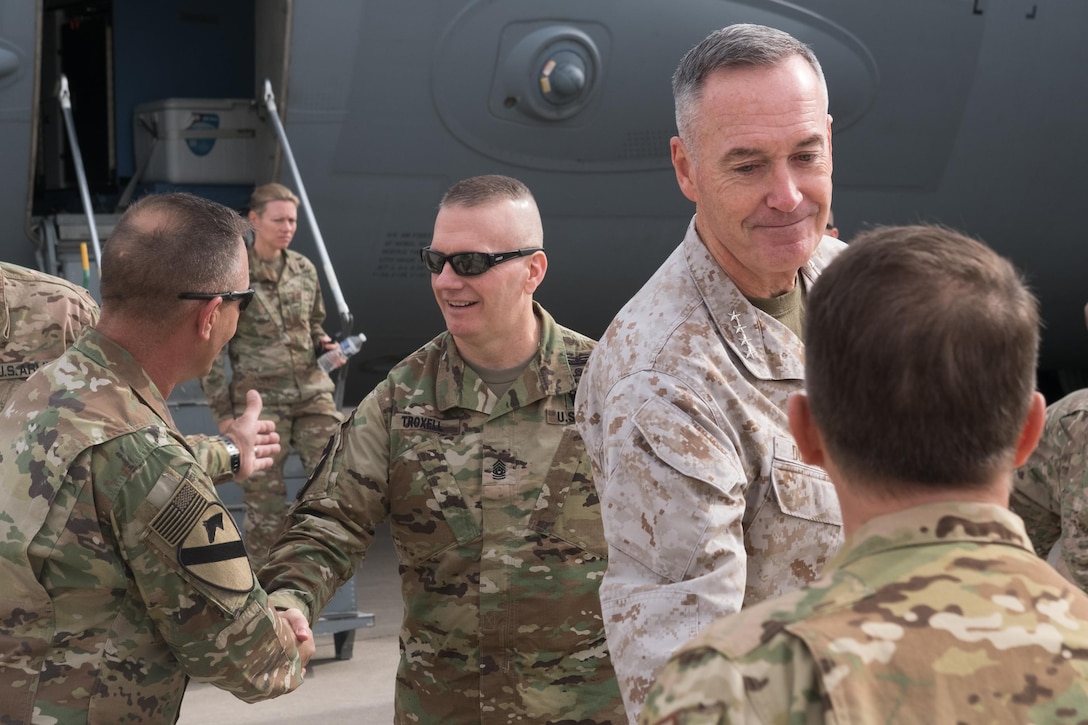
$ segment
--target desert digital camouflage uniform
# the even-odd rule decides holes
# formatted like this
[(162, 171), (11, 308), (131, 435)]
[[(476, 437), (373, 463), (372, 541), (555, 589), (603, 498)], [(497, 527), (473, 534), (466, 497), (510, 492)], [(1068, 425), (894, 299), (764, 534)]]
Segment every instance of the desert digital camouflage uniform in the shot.
[[(813, 579), (841, 543), (841, 516), (833, 486), (823, 471), (802, 463), (787, 425), (787, 396), (803, 387), (803, 344), (786, 326), (753, 306), (720, 268), (696, 234), (693, 220), (681, 245), (613, 320), (592, 356), (578, 395), (577, 423), (591, 458), (608, 548), (609, 565), (600, 591), (609, 645), (630, 718), (634, 722), (654, 674), (672, 652), (717, 617), (801, 586)], [(844, 245), (826, 236), (800, 275), (808, 286)]]
[[(0, 410), (15, 390), (39, 367), (58, 358), (74, 341), (85, 327), (96, 325), (99, 314), (98, 305), (85, 290), (64, 279), (13, 264), (0, 262)], [(221, 438), (190, 434), (185, 440), (194, 448), (198, 460), (217, 484), (231, 480), (230, 454)]]
[(1088, 591), (1088, 388), (1073, 392), (1048, 407), (1043, 435), (1034, 453), (1016, 473), (1010, 506), (1023, 520), (1036, 551), (1042, 557), (1046, 557), (1057, 570), (1083, 590)]
[(250, 282), (256, 294), (248, 309), (240, 315), (236, 332), (225, 350), (231, 365), (231, 379), (228, 387), (222, 356), (217, 360), (210, 374), (200, 381), (217, 423), (237, 416), (245, 409), (247, 389), (255, 389), (261, 394), (264, 406), (260, 418), (274, 421), (282, 447), (271, 468), (256, 473), (241, 483), (245, 508), (244, 528), (247, 547), (255, 564), (264, 563), (268, 549), (283, 526), (287, 500), (283, 467), (292, 447), (298, 452), (307, 473), (316, 465), (325, 446), (341, 420), (332, 396), (334, 385), (329, 375), (317, 366), (315, 350), (325, 333), (322, 327), (326, 314), (316, 270), (307, 257), (288, 249), (274, 263), (260, 260), (251, 246), (249, 253)]
[(497, 398), (458, 354), (451, 335), (443, 333), (394, 368), (386, 379), (354, 411), (290, 512), (291, 527), (274, 548), (269, 566), (260, 572), (273, 603), (317, 614), (352, 573), (373, 539), (376, 526), (388, 518), (400, 566), (405, 607), (395, 701), (396, 722), (426, 724), (527, 722), (626, 723), (606, 644), (597, 592), (606, 561), (598, 506), (582, 441), (573, 424), (574, 392), (593, 341), (560, 326), (535, 302), (534, 311), (542, 323), (540, 352), (501, 398)]
[(301, 667), (290, 628), (278, 621), (253, 576), (238, 530), (174, 424), (157, 387), (127, 352), (89, 328), (61, 358), (47, 365), (15, 392), (0, 419), (0, 579), (0, 692), (6, 723), (174, 722), (188, 677), (213, 683), (247, 701), (275, 697), (301, 684)]
[(920, 506), (874, 519), (860, 527), (813, 585), (718, 620), (672, 657), (648, 696), (641, 723), (859, 723), (956, 723), (986, 725), (997, 723), (1080, 723), (1088, 719), (1088, 597), (1033, 554), (1022, 522), (1004, 507), (984, 504), (942, 503)]

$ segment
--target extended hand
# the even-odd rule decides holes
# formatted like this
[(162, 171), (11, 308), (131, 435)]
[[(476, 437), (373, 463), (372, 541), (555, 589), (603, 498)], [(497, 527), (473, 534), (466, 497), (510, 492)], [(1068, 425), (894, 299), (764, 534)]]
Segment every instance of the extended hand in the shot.
[(304, 669), (315, 653), (316, 649), (313, 633), (305, 616), (300, 610), (293, 608), (275, 612), (276, 616), (284, 621), (294, 633), (300, 658)]
[(219, 427), (222, 434), (227, 435), (239, 449), (241, 460), (239, 470), (234, 478), (239, 481), (244, 480), (257, 471), (268, 469), (273, 465), (273, 457), (280, 451), (279, 438), (273, 421), (258, 419), (264, 404), (257, 390), (248, 390), (247, 395), (247, 404), (245, 412), (237, 418), (220, 423)]

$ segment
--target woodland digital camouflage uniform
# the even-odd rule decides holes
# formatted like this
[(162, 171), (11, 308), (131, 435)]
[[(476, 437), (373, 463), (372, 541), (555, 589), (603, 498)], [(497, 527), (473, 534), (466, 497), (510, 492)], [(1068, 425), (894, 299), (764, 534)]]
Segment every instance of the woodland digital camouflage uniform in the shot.
[(459, 355), (449, 333), (443, 333), (398, 365), (352, 414), (290, 512), (291, 527), (274, 548), (269, 566), (260, 572), (274, 603), (316, 614), (350, 575), (374, 538), (375, 527), (388, 518), (400, 566), (405, 607), (396, 690), (396, 722), (430, 724), (531, 722), (626, 723), (606, 644), (597, 592), (606, 561), (598, 507), (581, 438), (572, 424), (574, 393), (593, 341), (560, 326), (536, 303), (533, 309), (542, 322), (541, 351), (502, 397), (498, 399)]
[(672, 657), (646, 700), (641, 723), (891, 723), (964, 724), (1085, 722), (1088, 717), (1088, 597), (1033, 554), (1022, 522), (1005, 508), (988, 504), (942, 503), (915, 507), (871, 520), (853, 535), (815, 584), (717, 621)]
[[(578, 423), (592, 461), (608, 546), (609, 568), (601, 587), (602, 608), (614, 663), (631, 719), (635, 720), (654, 674), (672, 652), (719, 616), (801, 586), (814, 578), (841, 543), (841, 515), (832, 483), (821, 469), (804, 464), (795, 448), (785, 414), (788, 395), (803, 388), (804, 352), (799, 335), (751, 304), (718, 265), (696, 233), (693, 220), (682, 243), (641, 290), (616, 316), (592, 356), (578, 395)], [(843, 245), (827, 236), (800, 272), (801, 284), (810, 285)]]
[[(9, 263), (0, 262), (0, 410), (15, 390), (39, 367), (58, 358), (74, 341), (83, 329), (97, 323), (99, 312), (97, 304), (85, 290), (64, 279)], [(217, 484), (232, 480), (229, 452), (221, 438), (190, 434), (185, 440), (195, 449), (198, 460)]]
[(213, 683), (250, 702), (288, 692), (301, 683), (301, 666), (290, 627), (276, 617), (255, 581), (236, 527), (181, 435), (175, 429), (167, 406), (152, 381), (127, 352), (89, 328), (61, 358), (45, 366), (14, 393), (0, 421), (0, 581), (0, 693), (5, 723), (175, 721), (188, 677)]
[(261, 419), (274, 421), (282, 445), (272, 467), (240, 482), (246, 510), (244, 524), (246, 543), (255, 564), (264, 563), (268, 549), (283, 526), (287, 500), (283, 467), (292, 446), (300, 456), (306, 473), (312, 470), (341, 419), (331, 394), (335, 387), (329, 375), (318, 367), (315, 353), (325, 332), (322, 327), (326, 314), (316, 270), (309, 260), (293, 250), (284, 250), (283, 270), (278, 272), (276, 264), (260, 260), (251, 246), (249, 250), (250, 281), (256, 293), (248, 309), (240, 315), (237, 330), (226, 349), (231, 368), (231, 380), (228, 387), (222, 355), (201, 383), (217, 422), (238, 416), (245, 409), (247, 389), (257, 389), (264, 403)]
[(1043, 435), (1036, 450), (1015, 476), (1011, 507), (1022, 518), (1037, 553), (1048, 560), (1063, 575), (1082, 589), (1088, 591), (1088, 389), (1073, 392), (1048, 407)]

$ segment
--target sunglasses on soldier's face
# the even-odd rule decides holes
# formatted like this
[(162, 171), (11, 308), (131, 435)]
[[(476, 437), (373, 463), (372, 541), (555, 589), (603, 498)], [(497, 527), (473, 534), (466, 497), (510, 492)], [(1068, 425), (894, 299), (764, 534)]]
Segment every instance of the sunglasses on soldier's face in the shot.
[(497, 253), (475, 252), (465, 252), (446, 255), (427, 247), (420, 250), (422, 260), (429, 271), (433, 274), (440, 274), (447, 261), (455, 273), (461, 276), (473, 276), (482, 274), (492, 267), (509, 260), (529, 255), (544, 250), (540, 247), (527, 248)]
[(178, 299), (195, 300), (206, 300), (221, 297), (225, 302), (238, 301), (240, 302), (239, 310), (244, 312), (254, 297), (255, 290), (251, 288), (246, 290), (202, 293), (194, 292), (183, 292), (178, 295)]

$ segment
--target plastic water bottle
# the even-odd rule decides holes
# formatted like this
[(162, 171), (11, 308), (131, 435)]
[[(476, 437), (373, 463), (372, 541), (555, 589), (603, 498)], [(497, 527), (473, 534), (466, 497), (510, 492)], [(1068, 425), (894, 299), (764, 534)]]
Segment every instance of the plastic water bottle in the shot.
[(361, 350), (362, 345), (366, 340), (366, 336), (362, 333), (346, 337), (337, 347), (322, 354), (317, 361), (320, 368), (329, 373), (344, 365), (349, 358)]

